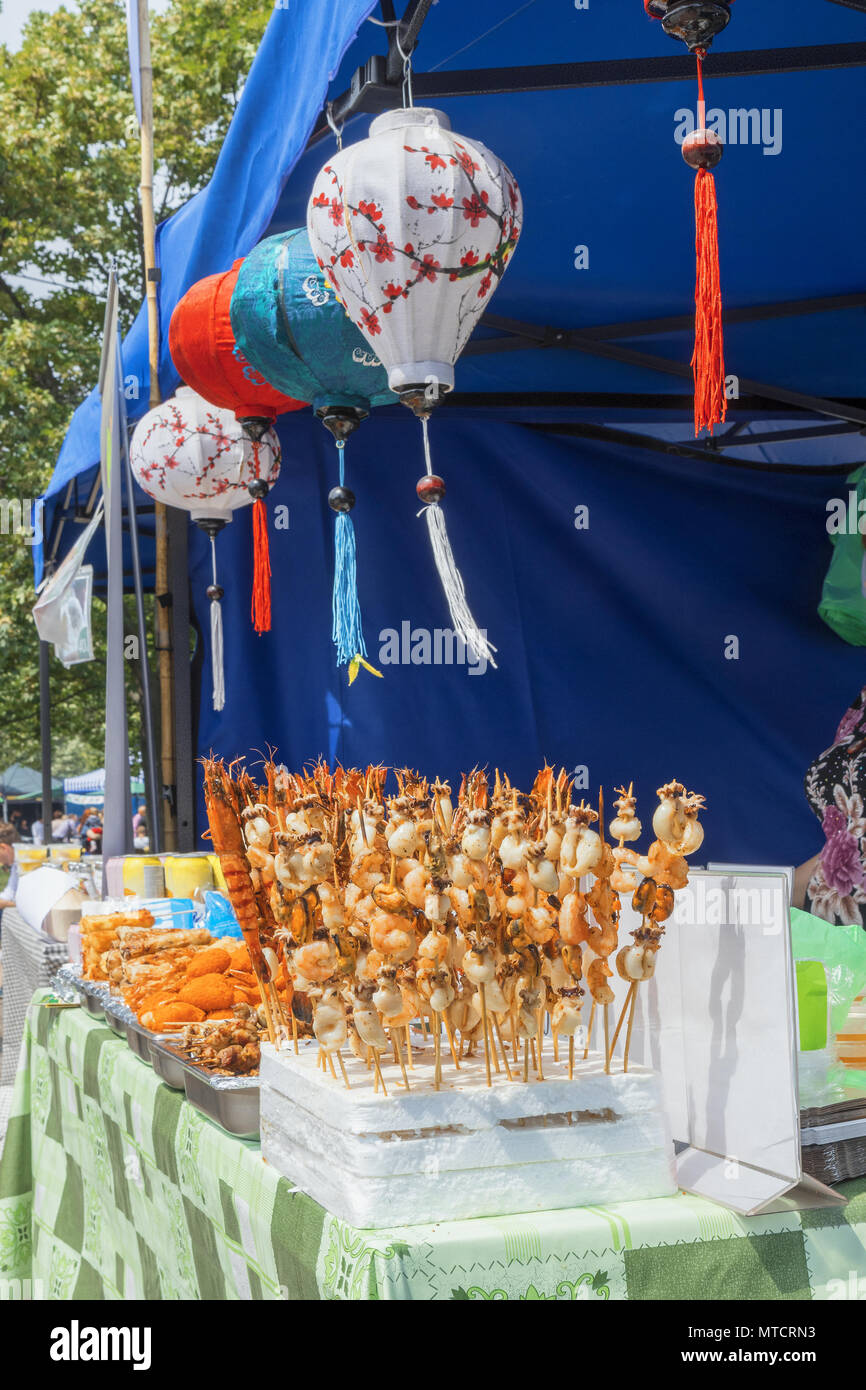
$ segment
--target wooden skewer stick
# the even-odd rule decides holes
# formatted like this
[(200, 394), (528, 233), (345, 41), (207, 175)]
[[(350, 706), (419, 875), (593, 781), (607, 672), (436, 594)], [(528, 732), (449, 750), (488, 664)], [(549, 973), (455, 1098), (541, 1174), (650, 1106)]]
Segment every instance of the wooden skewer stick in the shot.
[(535, 1038), (532, 1038), (530, 1042), (533, 1066), (538, 1074), (539, 1068), (538, 1057)]
[(291, 1020), (292, 1024), (292, 1031), (295, 1055), (298, 1055), (299, 1051), (298, 1038), (298, 1026), (296, 1018), (292, 1010)]
[(588, 1053), (590, 1048), (595, 1016), (596, 1006), (594, 999), (591, 1007), (590, 1018), (587, 1033), (587, 1041), (583, 1056), (583, 1060), (587, 1059)]
[(559, 1063), (559, 1047), (558, 1032), (552, 1028), (552, 1034), (554, 1058), (555, 1063)]
[(574, 1037), (573, 1033), (569, 1035), (569, 1080), (573, 1080), (574, 1056)]
[[(372, 1066), (372, 1050), (368, 1045), (367, 1050), (367, 1065), (369, 1071)], [(378, 1094), (378, 1088), (379, 1084), (378, 1077), (378, 1066), (374, 1075), (374, 1094)]]
[(410, 1069), (414, 1070), (413, 1054), (412, 1050), (411, 1031), (410, 1025), (407, 1023), (405, 1026), (405, 1034), (407, 1051), (408, 1063)]
[(635, 984), (635, 991), (633, 995), (629, 1014), (624, 1055), (624, 1064), (623, 1068), (624, 1072), (628, 1072), (628, 1064), (631, 1038), (635, 1012), (637, 993), (637, 987)]
[(456, 1069), (460, 1071), (460, 1065), (454, 1042), (454, 1036), (446, 1013), (443, 1012), (441, 1017), (444, 1024), (449, 1043), (450, 1048)]
[(606, 1002), (603, 1009), (604, 1021), (604, 1029), (605, 1073), (610, 1074), (610, 1057), (609, 1034), (609, 1006)]
[(543, 1051), (544, 1029), (544, 1009), (542, 1004), (538, 1011), (538, 1072), (539, 1080), (543, 1080)]
[(374, 1046), (373, 1051), (373, 1057), (378, 1083), (381, 1084), (383, 1093), (386, 1097), (388, 1095), (381, 1069), (378, 1054), (378, 1052)]
[(333, 1058), (331, 1051), (326, 1054), (327, 1059), (327, 1063), (330, 1069), (332, 1075), (335, 1080), (337, 1079)]
[(611, 1055), (615, 1047), (627, 1013), (632, 1002), (632, 998), (637, 989), (638, 981), (633, 981), (629, 986), (621, 1013), (614, 1032), (610, 1047)]
[(337, 1053), (338, 1061), (341, 1069), (345, 1084), (347, 1090), (351, 1089), (350, 1083), (348, 1077), (340, 1049)]
[(439, 1091), (441, 1083), (441, 1028), (437, 1026), (434, 1032), (434, 1090)]
[(513, 1077), (509, 1063), (507, 1050), (502, 1037), (501, 1030), (498, 1019), (495, 1013), (492, 1015), (493, 1021), (493, 1025), (499, 1044), (502, 1054), (508, 1080), (512, 1081)]
[(485, 1059), (486, 1068), (487, 1086), (492, 1088), (491, 1060), (490, 1051), (490, 1041), (488, 1027), (488, 1013), (486, 999), (486, 992), (485, 985), (481, 982), (479, 989), (481, 1001)]
[(391, 1039), (396, 1055), (397, 1060), (401, 1069), (405, 1086), (407, 1091), (410, 1089), (408, 1076), (401, 1049), (397, 1030), (393, 1029), (390, 1032)]
[(524, 1043), (524, 1072), (523, 1077), (524, 1083), (528, 1083), (529, 1077), (529, 1042), (527, 1038)]

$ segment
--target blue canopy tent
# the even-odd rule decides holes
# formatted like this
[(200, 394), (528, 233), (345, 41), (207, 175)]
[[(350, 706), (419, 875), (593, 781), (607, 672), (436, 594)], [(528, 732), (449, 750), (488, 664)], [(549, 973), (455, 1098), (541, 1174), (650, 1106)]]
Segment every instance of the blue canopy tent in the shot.
[[(586, 769), (590, 789), (633, 777), (643, 802), (673, 774), (706, 793), (708, 849), (714, 858), (797, 861), (815, 852), (817, 830), (802, 795), (802, 773), (864, 681), (861, 656), (824, 628), (815, 611), (830, 551), (825, 528), (827, 498), (847, 495), (847, 471), (863, 461), (866, 422), (862, 184), (859, 169), (862, 67), (866, 63), (866, 0), (741, 0), (706, 64), (708, 106), (725, 115), (727, 150), (717, 175), (727, 368), (740, 382), (725, 428), (696, 443), (689, 417), (694, 235), (691, 178), (675, 141), (680, 109), (694, 106), (694, 66), (633, 0), (615, 6), (528, 0), (503, 14), (501, 0), (414, 0), (399, 32), (414, 54), (414, 98), (446, 109), (455, 127), (485, 141), (515, 172), (525, 198), (524, 237), (483, 324), (458, 365), (456, 392), (431, 422), (434, 463), (447, 476), (448, 529), (475, 613), (498, 648), (498, 670), (426, 664), (423, 633), (449, 624), (428, 549), (413, 484), (423, 470), (418, 425), (401, 406), (375, 412), (351, 440), (360, 591), (370, 657), (378, 663), (399, 636), (400, 664), (383, 664), (384, 681), (361, 675), (349, 692), (330, 645), (333, 443), (307, 410), (280, 419), (284, 470), (274, 495), (290, 509), (290, 529), (272, 535), (273, 631), (258, 639), (250, 629), (251, 545), (242, 513), (219, 539), (225, 597), (227, 705), (217, 716), (210, 708), (206, 653), (195, 747), (233, 754), (273, 742), (292, 766), (320, 753), (347, 761), (406, 763), (453, 777), (476, 762), (505, 767), (518, 782), (532, 776), (543, 758)], [(263, 236), (302, 223), (312, 178), (334, 143), (321, 107), (327, 98), (346, 141), (363, 137), (372, 111), (400, 103), (402, 65), (387, 32), (363, 21), (375, 8), (365, 0), (299, 0), (275, 9), (210, 187), (159, 230), (162, 391), (178, 384), (166, 348), (172, 305), (200, 275), (223, 269)], [(86, 499), (96, 486), (97, 414), (92, 399), (76, 415), (46, 498), (46, 555), (63, 554), (71, 496)], [(209, 579), (205, 539), (190, 535), (190, 572), (200, 623)], [(146, 348), (139, 318), (125, 346), (126, 370), (145, 380)], [(390, 22), (388, 0), (372, 16)]]

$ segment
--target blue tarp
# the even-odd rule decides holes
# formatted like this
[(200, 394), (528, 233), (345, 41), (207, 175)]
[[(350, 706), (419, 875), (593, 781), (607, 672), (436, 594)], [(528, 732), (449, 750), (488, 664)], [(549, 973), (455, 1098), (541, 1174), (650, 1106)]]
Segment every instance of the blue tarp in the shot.
[[(862, 460), (859, 435), (737, 450), (739, 459), (807, 465), (799, 475), (766, 473), (538, 433), (540, 421), (593, 418), (669, 439), (689, 437), (689, 417), (675, 399), (689, 384), (666, 375), (570, 351), (530, 350), (462, 359), (457, 368), (457, 390), (495, 398), (496, 410), (448, 408), (433, 423), (434, 463), (447, 479), (447, 522), (474, 610), (499, 649), (499, 670), (476, 676), (450, 666), (386, 666), (384, 682), (362, 674), (349, 692), (329, 643), (333, 516), (324, 501), (335, 472), (332, 443), (308, 412), (283, 418), (284, 471), (271, 502), (290, 507), (291, 528), (272, 532), (274, 628), (260, 639), (250, 630), (250, 516), (241, 513), (217, 542), (225, 598), (228, 701), (221, 718), (211, 712), (206, 670), (197, 746), (233, 753), (274, 741), (291, 765), (320, 753), (409, 764), (450, 775), (484, 761), (526, 781), (544, 758), (588, 767), (591, 787), (634, 777), (645, 810), (656, 786), (674, 774), (709, 796), (707, 847), (713, 858), (796, 861), (816, 851), (820, 833), (802, 799), (802, 774), (862, 682), (861, 657), (822, 626), (815, 611), (828, 558), (825, 500), (845, 493), (844, 476), (808, 471)], [(504, 158), (519, 179), (526, 207), (525, 235), (490, 312), (542, 324), (576, 327), (690, 312), (694, 272), (692, 181), (674, 140), (679, 110), (695, 103), (692, 81), (442, 101), (456, 128), (479, 137)], [(863, 289), (862, 69), (715, 80), (712, 56), (706, 65), (709, 109), (757, 112), (757, 143), (729, 143), (718, 176), (723, 297), (731, 308)], [(360, 21), (371, 5), (294, 0), (271, 21), (210, 190), (168, 223), (161, 235), (163, 334), (174, 302), (194, 278), (225, 267), (261, 235), (302, 224), (312, 177), (334, 145), (329, 137), (297, 160), (334, 68), (330, 97), (344, 91), (357, 64), (384, 47), (382, 32)], [(398, 407), (367, 421), (348, 446), (349, 481), (356, 493), (360, 593), (372, 660), (385, 630), (444, 628), (448, 622), (413, 493), (422, 468), (417, 425)], [(504, 13), (500, 0), (439, 0), (426, 21), (416, 59), (418, 71), (681, 53), (633, 0), (577, 8), (565, 0), (532, 0)], [(730, 325), (727, 334), (728, 371), (803, 392), (860, 398), (866, 378), (864, 310)], [(864, 40), (866, 16), (825, 0), (740, 0), (718, 51)], [(55, 498), (72, 475), (89, 485), (98, 437), (91, 405), (77, 415), (51, 487)], [(688, 363), (689, 333), (635, 339), (634, 347)], [(205, 546), (192, 532), (193, 585), (204, 630)], [(144, 371), (142, 323), (127, 348), (127, 369)], [(594, 393), (584, 410), (563, 409), (551, 393)], [(754, 429), (787, 428), (795, 421), (782, 409)], [(534, 410), (509, 408), (514, 392), (534, 394)], [(369, 116), (348, 123), (347, 141), (366, 135)], [(574, 507), (590, 506), (589, 530), (574, 529)], [(588, 270), (574, 269), (577, 246), (588, 247)], [(177, 381), (163, 352), (163, 389)], [(724, 656), (730, 638), (740, 643), (737, 661)]]
[[(814, 607), (829, 553), (825, 528), (827, 481), (810, 473), (775, 475), (683, 461), (538, 432), (499, 413), (495, 419), (438, 417), (431, 424), (434, 466), (447, 478), (446, 520), (475, 614), (498, 649), (498, 669), (472, 675), (467, 666), (411, 664), (381, 664), (389, 630), (415, 632), (415, 654), (424, 655), (417, 633), (450, 624), (413, 487), (423, 470), (418, 423), (394, 410), (365, 422), (347, 445), (347, 476), (355, 492), (359, 585), (368, 649), (384, 680), (361, 673), (349, 691), (335, 666), (329, 629), (334, 519), (324, 499), (337, 474), (333, 442), (307, 413), (282, 418), (283, 472), (272, 501), (290, 507), (289, 530), (272, 530), (273, 631), (257, 638), (250, 626), (251, 555), (250, 518), (241, 512), (216, 541), (226, 618), (226, 707), (220, 716), (210, 708), (210, 666), (203, 673), (198, 747), (233, 755), (273, 743), (290, 767), (322, 753), (351, 764), (381, 761), (454, 777), (477, 764), (505, 769), (521, 785), (531, 780), (545, 757), (569, 767), (587, 766), (591, 793), (634, 779), (645, 821), (658, 786), (675, 776), (708, 795), (706, 847), (715, 860), (796, 863), (818, 851), (821, 832), (802, 795), (805, 766), (832, 740), (839, 718), (864, 682), (863, 653), (842, 643), (817, 618)], [(202, 630), (207, 632), (208, 547), (196, 532), (191, 551), (192, 586)], [(575, 528), (575, 507), (588, 506), (588, 529)]]

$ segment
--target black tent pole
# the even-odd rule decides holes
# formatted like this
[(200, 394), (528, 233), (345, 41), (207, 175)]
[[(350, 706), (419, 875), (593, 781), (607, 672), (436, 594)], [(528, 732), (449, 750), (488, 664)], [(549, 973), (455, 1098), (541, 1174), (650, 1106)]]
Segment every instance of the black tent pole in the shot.
[(156, 775), (156, 757), (150, 685), (150, 672), (147, 654), (147, 632), (145, 620), (138, 528), (134, 492), (134, 485), (127, 438), (124, 442), (125, 469), (128, 515), (138, 632), (139, 658), (141, 663), (144, 737), (145, 745), (145, 773), (147, 796), (148, 818), (152, 850), (158, 853), (162, 850), (159, 785)]
[(50, 705), (50, 673), (49, 669), (50, 649), (48, 642), (40, 641), (39, 650), (40, 716), (42, 799), (42, 814), (45, 844), (51, 843), (52, 807), (51, 738)]

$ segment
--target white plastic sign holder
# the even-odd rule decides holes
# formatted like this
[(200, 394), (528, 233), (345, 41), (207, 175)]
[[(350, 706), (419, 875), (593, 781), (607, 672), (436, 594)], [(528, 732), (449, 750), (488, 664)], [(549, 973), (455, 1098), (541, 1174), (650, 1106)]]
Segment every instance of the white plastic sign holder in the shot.
[[(675, 912), (668, 921), (653, 980), (639, 985), (629, 1059), (661, 1072), (672, 1136), (677, 1146), (677, 1174), (680, 1187), (745, 1215), (811, 1207), (844, 1205), (846, 1199), (802, 1171), (797, 1066), (796, 990), (790, 936), (787, 876), (784, 871), (759, 869), (730, 872), (691, 871), (688, 887), (677, 892)], [(622, 946), (641, 922), (624, 894), (619, 937)], [(617, 995), (613, 1016), (618, 1018), (628, 987), (616, 974), (610, 982)], [(612, 1066), (622, 1065), (624, 1028)]]

